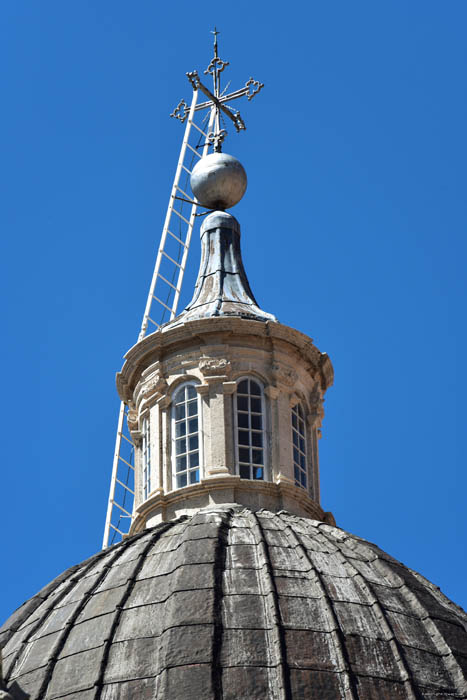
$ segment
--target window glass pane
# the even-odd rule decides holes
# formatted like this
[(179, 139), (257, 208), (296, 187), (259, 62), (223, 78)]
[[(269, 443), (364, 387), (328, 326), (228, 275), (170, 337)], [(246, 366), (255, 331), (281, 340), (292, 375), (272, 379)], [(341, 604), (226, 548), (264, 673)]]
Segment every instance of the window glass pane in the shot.
[(186, 387), (187, 393), (187, 399), (195, 399), (197, 395), (195, 387), (192, 385), (190, 385)]
[(305, 429), (304, 412), (301, 404), (297, 404), (292, 410), (291, 416), (292, 426), (293, 450), (294, 477), (296, 485), (307, 488), (307, 469)]
[(263, 450), (261, 449), (252, 449), (252, 460), (253, 464), (263, 464)]
[(255, 413), (261, 413), (261, 399), (257, 398), (252, 398), (250, 399), (251, 403), (251, 411)]
[(257, 383), (252, 380), (250, 382), (250, 393), (253, 395), (257, 396), (261, 396), (261, 391), (260, 387)]
[(177, 403), (181, 403), (184, 401), (185, 397), (185, 387), (183, 387), (175, 394), (174, 401), (177, 405)]
[(237, 409), (241, 411), (247, 411), (249, 410), (248, 403), (248, 397), (238, 396), (237, 399)]
[(262, 433), (260, 432), (252, 432), (251, 435), (252, 441), (252, 445), (257, 447), (261, 447), (263, 446), (262, 441)]
[(240, 447), (239, 450), (239, 461), (249, 463), (250, 461), (250, 452), (249, 448), (244, 448)]
[(244, 428), (249, 428), (249, 417), (248, 413), (240, 413), (239, 411), (238, 416), (238, 426)]
[(200, 477), (199, 470), (199, 436), (198, 404), (199, 398), (194, 384), (188, 384), (179, 388), (174, 395), (172, 418), (175, 461), (174, 467), (175, 475), (174, 488), (180, 488), (186, 485), (199, 482)]
[(251, 415), (251, 428), (257, 430), (262, 430), (262, 416), (260, 415)]
[(177, 487), (179, 488), (183, 487), (187, 485), (187, 474), (185, 473), (177, 476)]
[(188, 421), (188, 432), (190, 433), (194, 433), (198, 431), (198, 419), (196, 418), (190, 418)]
[(237, 386), (236, 406), (237, 430), (237, 443), (239, 464), (238, 468), (241, 478), (258, 479), (264, 479), (264, 467), (265, 459), (263, 430), (264, 432), (262, 390), (261, 385), (255, 380), (249, 378), (240, 381)]
[(248, 380), (242, 380), (238, 385), (238, 390), (237, 388), (238, 393), (244, 394), (248, 394)]
[(239, 430), (238, 433), (238, 441), (240, 445), (249, 445), (249, 431)]
[(190, 484), (197, 483), (199, 482), (199, 470), (195, 470), (190, 472), (189, 473), (189, 478)]
[(239, 470), (241, 479), (242, 478), (250, 479), (250, 467), (245, 465), (240, 465)]

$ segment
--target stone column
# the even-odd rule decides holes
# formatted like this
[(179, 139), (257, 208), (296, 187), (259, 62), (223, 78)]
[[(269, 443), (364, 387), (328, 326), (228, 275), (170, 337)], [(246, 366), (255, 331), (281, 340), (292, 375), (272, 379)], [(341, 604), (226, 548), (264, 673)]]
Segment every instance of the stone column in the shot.
[(151, 457), (150, 467), (151, 477), (151, 494), (159, 493), (163, 493), (163, 478), (161, 446), (163, 435), (161, 421), (161, 413), (159, 404), (157, 402), (150, 408), (150, 435)]
[(227, 434), (226, 417), (226, 399), (230, 399), (229, 395), (224, 393), (224, 380), (228, 378), (226, 377), (217, 377), (207, 378), (209, 403), (209, 428), (205, 435), (206, 450), (204, 459), (205, 465), (205, 477), (211, 477), (233, 473), (233, 464), (228, 454), (226, 434)]
[(318, 441), (321, 436), (321, 426), (324, 415), (323, 402), (323, 397), (322, 392), (318, 385), (316, 385), (310, 395), (310, 412), (307, 417), (307, 424), (311, 450), (312, 462), (312, 479), (313, 489), (310, 495), (319, 505), (320, 502), (319, 464), (319, 454)]
[(170, 396), (164, 396), (157, 401), (160, 414), (159, 468), (160, 480), (160, 486), (164, 494), (172, 490), (171, 442), (171, 400)]
[(280, 414), (281, 412), (281, 403), (280, 399), (281, 393), (279, 388), (275, 386), (267, 386), (264, 391), (266, 396), (269, 401), (269, 411), (266, 411), (265, 419), (269, 425), (266, 425), (269, 442), (267, 449), (268, 469), (267, 480), (277, 482), (283, 474), (282, 445), (283, 442), (281, 432), (282, 419)]

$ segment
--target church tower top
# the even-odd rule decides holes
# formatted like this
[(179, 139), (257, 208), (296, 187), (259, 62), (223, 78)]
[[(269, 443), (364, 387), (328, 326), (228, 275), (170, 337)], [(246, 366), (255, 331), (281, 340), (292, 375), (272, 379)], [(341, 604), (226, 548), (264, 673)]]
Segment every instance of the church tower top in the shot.
[[(246, 172), (238, 160), (220, 151), (226, 132), (222, 127), (228, 118), (238, 131), (245, 129), (244, 119), (227, 104), (244, 95), (250, 100), (264, 86), (251, 78), (243, 88), (227, 95), (221, 92), (220, 76), (227, 64), (219, 56), (215, 29), (214, 57), (205, 72), (213, 76), (213, 91), (203, 85), (196, 71), (187, 74), (194, 91), (190, 108), (182, 101), (171, 115), (187, 124), (138, 343), (128, 351), (116, 382), (122, 403), (119, 434), (123, 436), (126, 410), (129, 443), (134, 447), (134, 482), (129, 487), (134, 497), (132, 512), (122, 503), (130, 524), (130, 534), (215, 503), (235, 503), (256, 509), (263, 507), (332, 522), (332, 514), (325, 514), (320, 505), (318, 445), (323, 415), (324, 393), (334, 379), (330, 358), (316, 348), (310, 338), (278, 322), (272, 314), (262, 310), (253, 295), (243, 265), (240, 248), (240, 224), (227, 210), (238, 202), (245, 193), (247, 182)], [(193, 298), (180, 315), (176, 313), (193, 228), (198, 216), (205, 216), (200, 227), (201, 261)], [(114, 495), (123, 483), (117, 473), (121, 455), (117, 446), (114, 464)], [(112, 508), (109, 504), (107, 532), (113, 527)], [(198, 104), (201, 92), (209, 99)], [(148, 333), (150, 322), (156, 329)], [(111, 503), (116, 501), (111, 489)], [(132, 462), (123, 458), (124, 466)]]

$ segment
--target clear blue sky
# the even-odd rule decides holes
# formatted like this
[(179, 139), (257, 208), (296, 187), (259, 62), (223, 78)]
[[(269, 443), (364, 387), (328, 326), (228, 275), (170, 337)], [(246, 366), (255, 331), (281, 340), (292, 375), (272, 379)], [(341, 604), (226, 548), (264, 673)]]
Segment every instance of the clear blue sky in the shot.
[[(125, 352), (136, 340), (184, 127), (167, 116), (180, 99), (191, 95), (185, 71), (203, 70), (211, 57), (211, 27), (218, 24), (221, 57), (230, 61), (229, 77), (236, 88), (252, 75), (267, 85), (255, 101), (241, 105), (248, 131), (229, 135), (224, 149), (243, 160), (250, 184), (243, 202), (232, 211), (241, 221), (244, 259), (252, 287), (263, 308), (314, 338), (318, 347), (332, 356), (336, 385), (328, 392), (321, 450), (322, 501), (342, 527), (375, 542), (441, 587), (454, 601), (466, 606), (466, 357), (466, 131), (467, 5), (464, 0), (289, 2), (206, 3), (106, 0), (4, 0), (0, 6), (1, 132), (2, 327), (3, 535), (1, 618), (63, 570), (92, 554), (101, 547), (118, 407), (114, 378)], [(184, 297), (190, 297), (197, 267), (198, 239), (195, 235)]]

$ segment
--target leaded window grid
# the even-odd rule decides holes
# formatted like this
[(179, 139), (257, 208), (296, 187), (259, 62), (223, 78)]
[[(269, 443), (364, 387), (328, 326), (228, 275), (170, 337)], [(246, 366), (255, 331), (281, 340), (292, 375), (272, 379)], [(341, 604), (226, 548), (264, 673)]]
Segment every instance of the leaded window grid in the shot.
[(234, 397), (234, 419), (237, 472), (241, 478), (256, 480), (266, 480), (267, 476), (266, 414), (266, 410), (263, 386), (255, 377), (247, 376), (237, 380), (237, 388)]
[(199, 483), (202, 460), (201, 450), (202, 446), (200, 424), (200, 398), (197, 392), (195, 382), (186, 382), (177, 387), (172, 394), (172, 462), (173, 488), (177, 489)]
[(307, 454), (306, 431), (306, 424), (305, 415), (300, 401), (291, 410), (292, 446), (292, 455), (294, 471), (294, 477), (295, 485), (305, 489), (308, 489), (308, 465)]
[(145, 416), (143, 420), (142, 431), (142, 452), (143, 474), (143, 492), (144, 500), (148, 498), (151, 491), (151, 443), (150, 424), (150, 420), (148, 416)]

